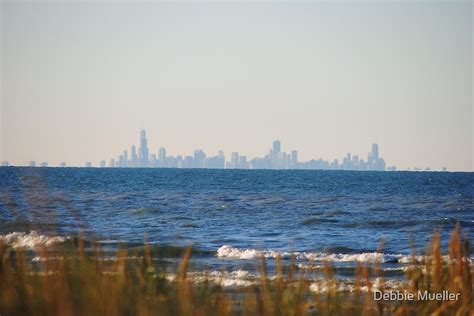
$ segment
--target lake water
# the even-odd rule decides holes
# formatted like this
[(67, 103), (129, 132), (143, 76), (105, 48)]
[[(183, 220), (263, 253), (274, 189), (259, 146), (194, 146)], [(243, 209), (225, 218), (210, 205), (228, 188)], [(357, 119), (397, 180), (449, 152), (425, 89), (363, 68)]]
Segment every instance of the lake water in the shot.
[[(8, 167), (0, 169), (0, 234), (12, 244), (22, 242), (26, 244), (44, 243), (53, 236), (71, 238), (81, 232), (86, 240), (100, 241), (105, 245), (124, 243), (131, 247), (143, 244), (145, 237), (150, 243), (162, 246), (181, 247), (191, 245), (199, 254), (196, 261), (212, 270), (223, 269), (233, 271), (254, 265), (253, 260), (264, 254), (270, 261), (280, 254), (286, 261), (294, 253), (301, 267), (329, 261), (340, 267), (382, 259), (388, 269), (403, 265), (410, 251), (408, 236), (412, 235), (417, 252), (425, 250), (434, 231), (441, 231), (444, 248), (453, 227), (459, 222), (464, 232), (472, 241), (474, 224), (474, 173), (422, 172), (374, 172), (282, 170), (130, 169), (61, 168), (30, 168)], [(382, 238), (384, 242), (382, 252), (377, 252)], [(50, 246), (64, 239), (51, 239)]]

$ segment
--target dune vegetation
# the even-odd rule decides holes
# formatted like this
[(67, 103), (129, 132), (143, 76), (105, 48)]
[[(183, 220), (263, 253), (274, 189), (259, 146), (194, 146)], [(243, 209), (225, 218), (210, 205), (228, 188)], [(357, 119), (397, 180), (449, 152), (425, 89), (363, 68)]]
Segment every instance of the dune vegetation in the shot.
[[(470, 259), (468, 242), (456, 228), (452, 233), (448, 253), (443, 254), (439, 235), (435, 234), (430, 246), (422, 260), (413, 252), (413, 262), (405, 272), (405, 277), (398, 290), (413, 293), (423, 292), (440, 293), (444, 290), (460, 294), (458, 300), (375, 301), (373, 295), (374, 287), (383, 292), (389, 290), (380, 265), (365, 266), (360, 263), (355, 270), (354, 285), (350, 290), (340, 290), (340, 284), (329, 262), (323, 267), (324, 277), (317, 283), (298, 270), (294, 262), (283, 264), (281, 259), (277, 258), (275, 273), (271, 277), (267, 271), (267, 264), (264, 258), (260, 259), (259, 268), (260, 281), (251, 286), (229, 289), (209, 280), (195, 282), (190, 276), (189, 269), (191, 253), (190, 248), (184, 252), (173, 277), (153, 259), (155, 255), (153, 249), (146, 245), (141, 256), (134, 256), (126, 249), (119, 249), (113, 260), (104, 260), (103, 250), (97, 244), (91, 252), (84, 251), (84, 242), (79, 238), (74, 243), (73, 255), (47, 249), (36, 249), (35, 253), (41, 260), (34, 262), (27, 257), (26, 250), (19, 248), (14, 249), (0, 241), (0, 315), (7, 315), (256, 315), (474, 315), (473, 300), (473, 266)], [(324, 291), (314, 291), (320, 284), (324, 284)]]

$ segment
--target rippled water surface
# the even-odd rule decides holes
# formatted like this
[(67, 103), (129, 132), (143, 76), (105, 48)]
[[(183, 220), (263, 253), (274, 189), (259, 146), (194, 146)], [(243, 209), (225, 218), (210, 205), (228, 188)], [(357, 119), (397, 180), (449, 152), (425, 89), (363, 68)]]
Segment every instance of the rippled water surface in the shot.
[[(292, 251), (307, 255), (335, 255), (330, 258), (354, 258), (347, 255), (373, 254), (378, 248), (382, 237), (385, 242), (383, 249), (387, 261), (409, 252), (408, 235), (412, 234), (417, 250), (425, 249), (433, 231), (438, 230), (446, 237), (458, 221), (467, 235), (473, 238), (474, 216), (474, 173), (394, 172), (227, 170), (42, 168), (10, 168), (0, 168), (0, 234), (4, 236), (13, 232), (35, 232), (40, 235), (71, 236), (81, 231), (87, 240), (118, 241), (134, 244), (143, 243), (145, 235), (151, 243), (177, 246), (192, 245), (196, 249), (210, 252), (209, 261), (216, 260), (221, 250), (222, 256), (239, 260), (263, 250), (270, 258), (273, 250), (282, 254)], [(445, 246), (448, 238), (442, 238)]]

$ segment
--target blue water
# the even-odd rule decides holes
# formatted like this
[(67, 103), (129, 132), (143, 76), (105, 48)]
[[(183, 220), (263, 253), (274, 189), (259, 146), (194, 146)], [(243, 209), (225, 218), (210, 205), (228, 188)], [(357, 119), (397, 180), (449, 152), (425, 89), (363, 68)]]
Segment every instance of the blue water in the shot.
[(35, 231), (39, 233), (70, 236), (82, 232), (86, 239), (125, 242), (132, 244), (143, 243), (145, 235), (151, 243), (176, 246), (191, 245), (196, 249), (214, 252), (223, 245), (244, 249), (267, 249), (283, 251), (321, 251), (329, 253), (363, 253), (377, 250), (381, 239), (385, 241), (383, 251), (388, 253), (409, 254), (409, 234), (412, 234), (417, 250), (426, 249), (433, 232), (437, 230), (442, 233), (445, 247), (450, 232), (459, 222), (464, 233), (472, 239), (474, 224), (474, 173), (408, 172), (303, 171), (171, 169), (104, 169), (82, 168), (0, 168), (0, 235), (16, 231)]

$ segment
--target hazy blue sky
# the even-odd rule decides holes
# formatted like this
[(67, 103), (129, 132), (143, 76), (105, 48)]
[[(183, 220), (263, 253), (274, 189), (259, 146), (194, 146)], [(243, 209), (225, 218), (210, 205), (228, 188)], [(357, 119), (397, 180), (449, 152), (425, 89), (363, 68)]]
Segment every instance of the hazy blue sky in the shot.
[(157, 152), (159, 147), (167, 147), (169, 154), (189, 154), (198, 147), (213, 155), (222, 148), (229, 157), (232, 150), (251, 157), (264, 155), (274, 139), (281, 139), (283, 150), (298, 149), (301, 160), (313, 158), (338, 159), (348, 152), (366, 157), (372, 141), (377, 137), (381, 154), (389, 164), (401, 167), (447, 167), (452, 170), (473, 170), (472, 50), (473, 28), (471, 1), (295, 1), (147, 2), (21, 1), (2, 1), (1, 12), (1, 158), (16, 164), (26, 164), (31, 160), (83, 165), (86, 160), (94, 162), (114, 156), (138, 143), (139, 129), (147, 129), (151, 152)]

